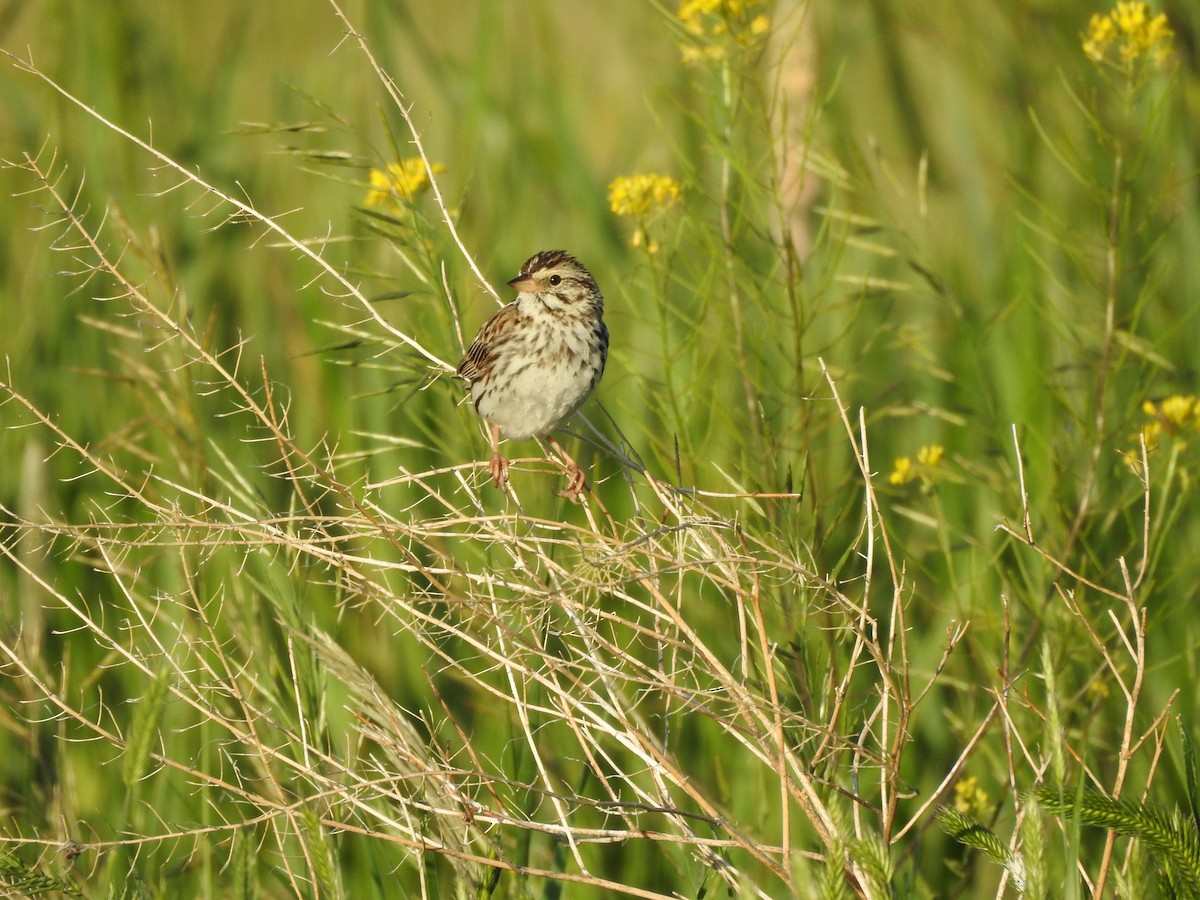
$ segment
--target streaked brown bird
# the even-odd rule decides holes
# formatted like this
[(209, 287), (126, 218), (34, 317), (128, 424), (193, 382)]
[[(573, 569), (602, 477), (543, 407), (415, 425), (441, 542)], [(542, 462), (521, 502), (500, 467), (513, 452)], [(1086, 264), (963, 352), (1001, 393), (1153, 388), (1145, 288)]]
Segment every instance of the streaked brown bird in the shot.
[(501, 432), (508, 439), (545, 438), (562, 459), (568, 475), (567, 485), (560, 495), (577, 502), (585, 484), (585, 473), (550, 434), (577, 410), (592, 393), (604, 372), (610, 336), (603, 320), (603, 298), (594, 278), (580, 262), (562, 250), (539, 252), (524, 263), (518, 275), (507, 283), (518, 290), (517, 297), (484, 324), (459, 363), (456, 373), (466, 381), (476, 410), (488, 424), (493, 453), (488, 466), (494, 485), (502, 488), (508, 479), (508, 463), (498, 450)]

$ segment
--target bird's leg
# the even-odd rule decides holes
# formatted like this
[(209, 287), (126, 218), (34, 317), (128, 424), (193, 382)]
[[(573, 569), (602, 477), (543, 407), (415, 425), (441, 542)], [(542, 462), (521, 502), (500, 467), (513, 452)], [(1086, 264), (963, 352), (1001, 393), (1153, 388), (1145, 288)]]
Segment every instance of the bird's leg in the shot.
[(498, 425), (491, 424), (489, 428), (489, 433), (493, 454), (487, 466), (494, 485), (502, 490), (508, 479), (508, 462), (501, 454), (499, 448), (499, 439), (500, 429)]
[(575, 503), (580, 503), (580, 495), (586, 485), (586, 476), (581, 467), (571, 458), (557, 441), (551, 436), (547, 436), (546, 440), (562, 460), (568, 475), (567, 486), (557, 494)]

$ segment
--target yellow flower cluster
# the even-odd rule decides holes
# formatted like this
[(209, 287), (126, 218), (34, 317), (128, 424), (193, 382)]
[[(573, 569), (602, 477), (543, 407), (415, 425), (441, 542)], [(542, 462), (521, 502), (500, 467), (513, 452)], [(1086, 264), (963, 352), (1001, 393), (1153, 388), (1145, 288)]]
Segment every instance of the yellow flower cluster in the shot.
[[(384, 206), (399, 210), (403, 205), (412, 203), (415, 198), (429, 186), (429, 175), (421, 158), (413, 157), (389, 164), (386, 170), (374, 168), (369, 173), (369, 189), (364, 202), (367, 207), (379, 207)], [(444, 171), (444, 166), (435, 163), (432, 167), (434, 174)]]
[(989, 795), (979, 786), (977, 777), (969, 776), (958, 781), (955, 785), (955, 807), (960, 813), (979, 816), (985, 815), (990, 811), (991, 803)]
[[(1144, 441), (1148, 453), (1156, 448), (1164, 436), (1174, 437), (1182, 449), (1184, 445), (1184, 436), (1187, 432), (1200, 430), (1200, 400), (1194, 395), (1173, 395), (1158, 403), (1145, 401), (1141, 409), (1150, 419), (1133, 438), (1140, 443)], [(1141, 448), (1138, 446), (1122, 454), (1127, 465), (1136, 473), (1141, 473)]]
[(1156, 65), (1162, 65), (1170, 59), (1174, 34), (1164, 13), (1151, 17), (1148, 4), (1139, 0), (1119, 0), (1114, 10), (1106, 14), (1096, 13), (1092, 15), (1083, 42), (1083, 50), (1088, 57), (1097, 62), (1104, 62), (1115, 47), (1117, 57), (1121, 64), (1128, 66), (1147, 55)]
[(622, 176), (613, 180), (608, 188), (608, 196), (610, 207), (615, 214), (640, 218), (655, 210), (668, 208), (681, 198), (681, 190), (678, 184), (668, 176), (653, 174), (636, 174), (632, 176)]
[(635, 248), (645, 246), (648, 253), (656, 253), (660, 247), (658, 242), (650, 239), (647, 230), (647, 220), (651, 215), (667, 210), (681, 198), (682, 192), (678, 183), (668, 176), (655, 174), (637, 174), (630, 176), (621, 176), (612, 181), (608, 189), (609, 206), (615, 215), (633, 217), (638, 223), (629, 244)]
[(897, 458), (894, 462), (893, 470), (888, 479), (890, 484), (897, 486), (903, 486), (919, 478), (926, 487), (933, 483), (944, 460), (944, 448), (939, 445), (928, 445), (920, 448), (916, 463), (908, 456)]
[(684, 62), (692, 63), (708, 60), (718, 61), (725, 59), (728, 54), (729, 37), (736, 45), (753, 46), (770, 31), (770, 20), (765, 14), (753, 12), (753, 8), (762, 5), (763, 0), (682, 0), (676, 15), (695, 42), (680, 46)]

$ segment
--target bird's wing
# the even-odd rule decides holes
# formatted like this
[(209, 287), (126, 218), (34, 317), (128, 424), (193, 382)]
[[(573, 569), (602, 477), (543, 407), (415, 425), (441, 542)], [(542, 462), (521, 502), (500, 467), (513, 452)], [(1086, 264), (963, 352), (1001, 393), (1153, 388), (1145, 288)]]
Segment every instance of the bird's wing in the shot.
[(468, 348), (457, 368), (457, 374), (470, 384), (493, 365), (501, 341), (497, 341), (497, 336), (507, 331), (511, 326), (512, 319), (519, 318), (519, 311), (514, 304), (509, 304), (496, 313), (486, 322)]

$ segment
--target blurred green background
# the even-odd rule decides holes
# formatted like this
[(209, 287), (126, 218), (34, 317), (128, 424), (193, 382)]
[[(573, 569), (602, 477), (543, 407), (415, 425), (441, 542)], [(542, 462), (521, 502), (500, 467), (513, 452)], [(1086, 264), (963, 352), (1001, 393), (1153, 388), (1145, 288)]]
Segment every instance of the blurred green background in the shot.
[[(1200, 347), (1199, 6), (1184, 1), (1162, 5), (1176, 33), (1177, 69), (1151, 79), (1128, 106), (1079, 47), (1090, 3), (821, 2), (770, 5), (774, 45), (761, 69), (762, 96), (723, 106), (722, 83), (682, 64), (673, 5), (479, 1), (472, 3), (347, 2), (344, 8), (405, 96), (466, 244), (492, 284), (500, 287), (535, 250), (561, 247), (579, 255), (606, 293), (614, 349), (597, 398), (650, 469), (670, 479), (678, 453), (683, 482), (715, 490), (805, 490), (801, 504), (748, 518), (782, 542), (811, 549), (819, 572), (840, 572), (861, 523), (861, 487), (839, 423), (830, 411), (816, 356), (828, 363), (851, 410), (865, 408), (880, 490), (896, 458), (942, 444), (951, 463), (933, 498), (915, 489), (887, 494), (914, 589), (915, 658), (932, 667), (949, 621), (970, 618), (984, 635), (1005, 627), (998, 595), (1019, 596), (1026, 637), (1037, 633), (1055, 571), (996, 535), (996, 523), (1021, 517), (1011, 427), (1017, 425), (1038, 535), (1091, 578), (1113, 578), (1117, 559), (1140, 554), (1142, 489), (1119, 458), (1146, 420), (1143, 402), (1196, 391), (1196, 347)], [(29, 60), (88, 106), (314, 242), (371, 297), (406, 291), (380, 308), (451, 365), (462, 351), (439, 283), (416, 275), (362, 213), (370, 169), (411, 154), (402, 121), (329, 5), (321, 2), (45, 2), (0, 4), (0, 48)], [(107, 216), (109, 248), (139, 271), (219, 349), (243, 343), (243, 377), (261, 386), (258, 358), (291, 398), (291, 423), (301, 446), (329, 439), (371, 479), (486, 456), (486, 443), (449, 380), (420, 393), (429, 369), (401, 348), (342, 346), (361, 312), (333, 297), (314, 266), (250, 226), (218, 224), (209, 200), (6, 58), (0, 76), (0, 158), (38, 157), (95, 222)], [(3, 378), (85, 444), (118, 453), (149, 445), (184, 468), (199, 435), (258, 463), (233, 421), (222, 435), (222, 402), (160, 370), (161, 396), (194, 395), (197, 422), (157, 434), (170, 410), (139, 407), (127, 324), (106, 277), (81, 278), (81, 266), (25, 172), (5, 166), (0, 254)], [(1195, 723), (1197, 523), (1186, 454), (1160, 499), (1166, 513), (1149, 598), (1155, 654), (1148, 709), (1183, 687), (1173, 711)], [(769, 205), (750, 187), (732, 208), (745, 312), (743, 346), (735, 350), (720, 240), (722, 159), (758, 191), (774, 170), (763, 115), (811, 139), (812, 192), (799, 216), (811, 242), (791, 276), (775, 256)], [(90, 491), (77, 463), (34, 431), (0, 431), (0, 506), (84, 522), (108, 501)], [(657, 260), (627, 246), (631, 228), (607, 208), (611, 179), (638, 171), (666, 172), (684, 184), (683, 209), (661, 226), (665, 250)], [(390, 636), (341, 615), (328, 595), (303, 609), (336, 634), (396, 698), (419, 695), (420, 662), (395, 653)], [(443, 261), (466, 338), (495, 307), (440, 231), (427, 196), (412, 254)], [(29, 580), (8, 570), (0, 578), (7, 635), (67, 624), (43, 609)], [(22, 739), (8, 735), (13, 765), (0, 778), (12, 798), (41, 776)], [(926, 723), (915, 738), (938, 761), (955, 757), (957, 734), (944, 723)], [(1002, 647), (980, 640), (957, 680), (997, 669)], [(102, 590), (77, 569), (54, 573), (65, 589)], [(1114, 220), (1122, 242), (1116, 281), (1105, 281)], [(1121, 204), (1110, 209), (1114, 147), (1121, 156)], [(804, 311), (795, 310), (760, 284), (795, 288)], [(1106, 291), (1116, 291), (1115, 331), (1105, 338)], [(418, 443), (382, 452), (380, 434)], [(945, 770), (912, 774), (926, 791)], [(596, 472), (612, 477), (618, 467), (595, 453)], [(67, 656), (66, 641), (48, 640), (42, 653)], [(1080, 507), (1091, 470), (1095, 493)], [(743, 380), (757, 397), (746, 409)]]

